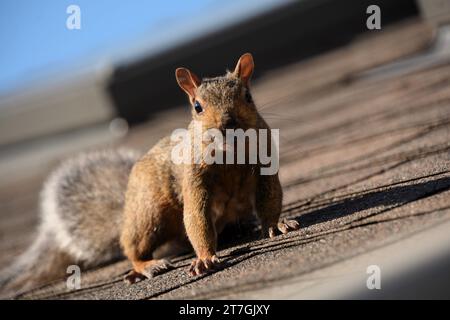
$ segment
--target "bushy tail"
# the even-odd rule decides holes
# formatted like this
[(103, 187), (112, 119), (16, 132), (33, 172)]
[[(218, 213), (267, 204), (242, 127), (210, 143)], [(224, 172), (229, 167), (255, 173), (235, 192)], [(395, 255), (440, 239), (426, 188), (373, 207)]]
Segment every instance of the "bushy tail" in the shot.
[(45, 284), (55, 280), (63, 278), (66, 274), (67, 266), (74, 264), (74, 259), (59, 249), (54, 244), (54, 238), (50, 231), (44, 231), (42, 230), (28, 249), (17, 258), (11, 265), (0, 271), (0, 295), (7, 297), (17, 296), (20, 293)]
[(0, 272), (0, 294), (20, 291), (26, 291), (32, 288), (65, 277), (68, 265), (78, 264), (80, 268), (92, 267), (116, 260), (122, 256), (119, 244), (119, 240), (121, 217), (129, 174), (134, 164), (140, 156), (139, 152), (127, 149), (103, 150), (84, 153), (68, 159), (61, 164), (48, 178), (41, 193), (41, 220), (38, 235), (30, 247), (13, 262), (11, 266)]

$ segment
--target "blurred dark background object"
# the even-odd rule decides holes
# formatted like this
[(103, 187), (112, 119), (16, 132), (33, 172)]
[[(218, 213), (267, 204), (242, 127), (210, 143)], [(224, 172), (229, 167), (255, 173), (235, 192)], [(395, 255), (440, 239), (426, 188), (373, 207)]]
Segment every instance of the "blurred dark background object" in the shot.
[[(392, 23), (419, 16), (417, 2), (413, 0), (303, 0), (293, 2), (287, 1), (271, 6), (261, 4), (261, 8), (240, 15), (240, 19), (224, 24), (217, 23), (216, 28), (209, 30), (186, 30), (186, 34), (192, 34), (185, 42), (167, 37), (165, 45), (151, 38), (140, 38), (138, 45), (142, 50), (136, 50), (124, 44), (121, 56), (114, 59), (94, 59), (81, 67), (76, 65), (41, 77), (7, 94), (0, 95), (0, 153), (9, 154), (18, 147), (29, 150), (31, 144), (61, 134), (76, 132), (85, 132), (89, 128), (107, 125), (117, 117), (132, 125), (146, 121), (159, 111), (187, 103), (184, 94), (176, 85), (174, 70), (181, 66), (189, 68), (201, 76), (213, 76), (225, 73), (225, 67), (232, 69), (237, 58), (244, 52), (252, 52), (256, 62), (255, 80), (269, 70), (306, 59), (347, 44), (363, 33), (371, 35), (379, 34)], [(367, 6), (377, 4), (381, 10), (382, 30), (368, 30), (366, 26)], [(436, 8), (427, 11), (426, 18), (434, 13)], [(426, 2), (440, 0), (420, 0)]]
[(345, 44), (361, 33), (370, 31), (366, 28), (367, 6), (375, 4), (381, 8), (382, 28), (393, 22), (418, 15), (418, 9), (415, 0), (347, 0), (343, 1), (327, 0), (305, 0), (289, 4), (214, 33), (205, 32), (204, 36), (131, 63), (117, 66), (107, 86), (119, 116), (125, 118), (131, 123), (145, 121), (153, 112), (180, 104), (186, 101), (183, 93), (178, 89), (173, 75), (176, 68), (182, 66), (189, 68), (200, 76), (210, 76), (224, 73), (223, 65), (231, 69), (237, 57), (246, 52), (251, 52), (254, 56), (257, 64), (255, 78), (261, 75), (268, 70), (310, 57)]

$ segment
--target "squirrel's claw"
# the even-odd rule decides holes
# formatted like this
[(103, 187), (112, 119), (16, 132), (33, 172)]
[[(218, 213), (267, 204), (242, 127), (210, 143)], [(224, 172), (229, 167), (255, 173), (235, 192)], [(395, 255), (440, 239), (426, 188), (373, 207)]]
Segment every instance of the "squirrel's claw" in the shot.
[(143, 275), (133, 270), (129, 271), (124, 277), (124, 280), (128, 285), (132, 285), (145, 279), (147, 278)]
[(295, 220), (292, 220), (284, 219), (276, 225), (268, 228), (268, 232), (267, 232), (270, 238), (273, 238), (279, 234), (280, 231), (283, 235), (291, 231), (297, 230), (300, 228), (300, 224)]
[(220, 265), (220, 261), (216, 255), (215, 255), (210, 258), (200, 259), (201, 258), (194, 259), (194, 260), (191, 264), (189, 269), (189, 273), (193, 276), (204, 274), (212, 271), (216, 270), (219, 265)]
[(165, 259), (155, 260), (149, 261), (147, 266), (146, 266), (141, 270), (137, 271), (133, 269), (124, 277), (124, 281), (128, 284), (134, 284), (141, 281), (145, 279), (149, 279), (166, 272), (170, 270), (174, 269), (174, 267), (169, 261)]
[(145, 268), (142, 273), (145, 277), (150, 279), (156, 276), (164, 273), (173, 269), (174, 269), (174, 267), (169, 261), (165, 259), (160, 259), (162, 260), (159, 260), (154, 264)]
[(291, 220), (283, 219), (277, 226), (279, 231), (280, 231), (284, 234), (288, 233), (288, 232), (296, 230), (300, 228), (300, 224), (295, 220)]

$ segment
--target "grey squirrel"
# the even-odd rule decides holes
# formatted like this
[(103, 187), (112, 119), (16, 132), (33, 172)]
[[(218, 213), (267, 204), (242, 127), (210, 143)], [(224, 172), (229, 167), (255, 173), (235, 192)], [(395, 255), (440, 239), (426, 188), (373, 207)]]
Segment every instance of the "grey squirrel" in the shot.
[[(262, 223), (262, 235), (273, 237), (279, 232), (286, 233), (299, 228), (298, 222), (290, 220), (279, 221), (282, 202), (282, 191), (278, 175), (261, 175), (254, 169), (262, 164), (208, 164), (204, 163), (174, 164), (170, 157), (174, 142), (168, 137), (162, 139), (144, 155), (126, 149), (86, 153), (65, 162), (50, 176), (43, 189), (41, 200), (41, 222), (35, 242), (13, 265), (5, 270), (0, 278), (0, 285), (12, 288), (30, 288), (39, 283), (64, 276), (68, 264), (76, 264), (84, 268), (94, 267), (126, 256), (134, 267), (124, 278), (129, 284), (155, 276), (171, 268), (171, 264), (165, 259), (157, 259), (154, 254), (159, 247), (171, 243), (194, 248), (196, 255), (188, 271), (193, 275), (209, 272), (221, 265), (216, 253), (217, 237), (226, 225), (255, 214)], [(249, 84), (254, 68), (253, 57), (248, 53), (241, 56), (234, 70), (221, 77), (201, 79), (186, 68), (178, 68), (175, 73), (178, 84), (186, 92), (192, 107), (192, 119), (203, 122), (204, 128), (231, 129), (270, 129), (258, 112), (249, 91)], [(187, 130), (193, 134), (192, 121)]]

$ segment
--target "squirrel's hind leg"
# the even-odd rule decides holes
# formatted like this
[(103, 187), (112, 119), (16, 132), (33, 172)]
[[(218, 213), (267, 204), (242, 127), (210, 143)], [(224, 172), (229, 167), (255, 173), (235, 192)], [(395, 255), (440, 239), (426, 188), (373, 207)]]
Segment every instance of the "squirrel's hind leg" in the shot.
[(174, 269), (174, 267), (168, 260), (164, 259), (155, 259), (151, 260), (138, 262), (133, 262), (133, 268), (124, 278), (125, 282), (129, 284), (133, 284), (138, 282), (147, 278), (152, 278), (168, 271)]
[(125, 276), (125, 281), (129, 283), (134, 283), (147, 278), (152, 278), (174, 268), (167, 260), (155, 256), (155, 251), (163, 245), (176, 239), (182, 232), (183, 227), (182, 220), (182, 213), (164, 206), (154, 204), (151, 206), (134, 208), (125, 207), (125, 219), (121, 237), (121, 243), (125, 254), (132, 263), (133, 269), (130, 273)]

